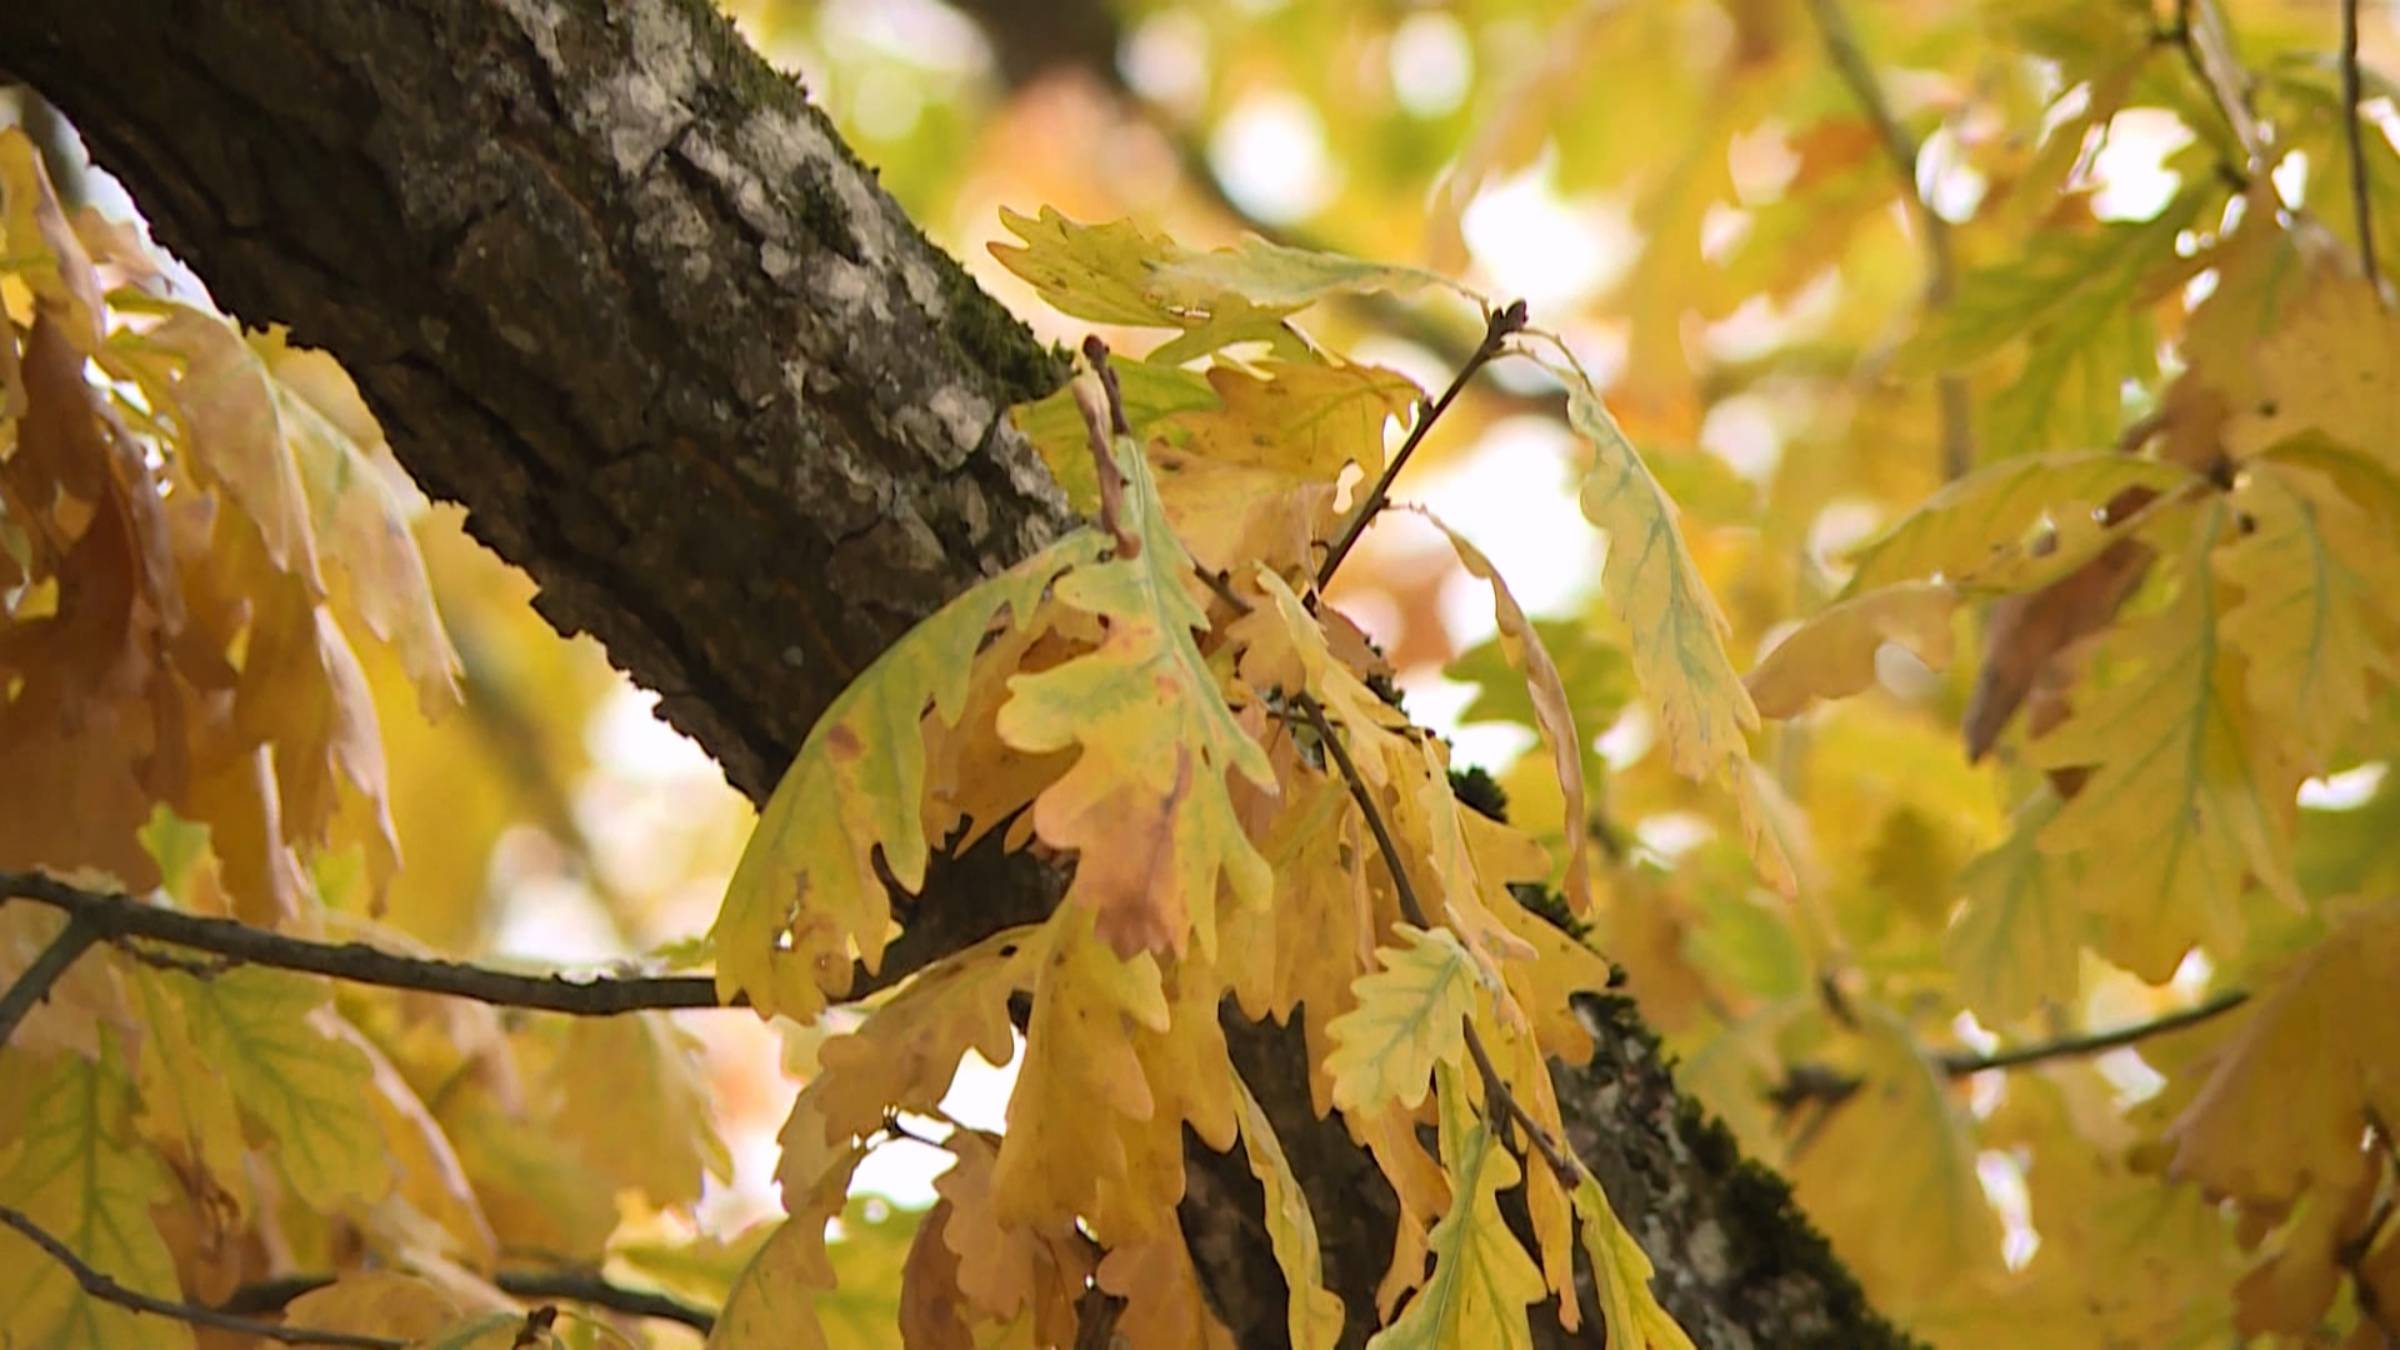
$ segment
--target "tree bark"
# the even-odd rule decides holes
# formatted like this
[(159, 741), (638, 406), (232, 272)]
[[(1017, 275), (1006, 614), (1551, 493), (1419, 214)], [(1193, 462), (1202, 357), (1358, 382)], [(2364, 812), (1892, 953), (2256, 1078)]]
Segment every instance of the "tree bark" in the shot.
[[(564, 633), (591, 632), (752, 799), (762, 800), (819, 712), (892, 639), (947, 598), (1054, 536), (1069, 520), (1060, 493), (1004, 417), (1007, 405), (1055, 387), (1064, 367), (921, 235), (788, 78), (773, 73), (703, 0), (8, 0), (0, 5), (0, 65), (59, 105), (227, 310), (338, 354), (427, 491), (465, 504), (475, 534), (538, 580), (542, 613)], [(1664, 1300), (1703, 1347), (1894, 1344), (1781, 1188), (1679, 1098), (1654, 1042), (1622, 1000), (1585, 1003), (1603, 1048), (1591, 1064), (1557, 1071), (1571, 1136), (1658, 1264)], [(1314, 1121), (1290, 1031), (1235, 1026), (1237, 1055), (1302, 1171), (1354, 1345), (1364, 1342), (1393, 1230), (1389, 1188), (1337, 1124)], [(1243, 1347), (1284, 1343), (1282, 1297), (1245, 1167), (1194, 1144), (1183, 1221), (1213, 1301)], [(1060, 876), (1026, 858), (983, 850), (935, 869), (894, 960), (919, 963), (1055, 903)]]

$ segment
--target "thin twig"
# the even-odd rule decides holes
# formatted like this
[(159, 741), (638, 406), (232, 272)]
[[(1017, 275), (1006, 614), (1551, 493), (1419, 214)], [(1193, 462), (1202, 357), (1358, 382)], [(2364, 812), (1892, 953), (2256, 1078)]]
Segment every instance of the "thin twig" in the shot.
[(103, 936), (99, 928), (77, 915), (70, 914), (61, 930), (0, 998), (0, 1045), (5, 1045), (19, 1024), (37, 1004), (45, 1000), (51, 989), (84, 951)]
[(2238, 170), (2226, 165), (2228, 177), (2243, 190), (2270, 166), (2272, 159), (2264, 135), (2249, 102), (2246, 75), (2232, 51), (2223, 17), (2211, 0), (2178, 0), (2176, 25), (2171, 35), (2220, 113), (2245, 160)]
[[(504, 1269), (493, 1276), (494, 1286), (517, 1297), (565, 1300), (644, 1317), (677, 1322), (707, 1333), (714, 1325), (717, 1313), (658, 1292), (619, 1285), (588, 1269)], [(236, 1315), (278, 1311), (298, 1297), (335, 1283), (335, 1275), (320, 1272), (280, 1276), (239, 1286), (215, 1307), (216, 1313)]]
[(601, 1307), (636, 1316), (680, 1323), (705, 1333), (713, 1330), (717, 1314), (658, 1292), (631, 1288), (610, 1282), (595, 1272), (575, 1270), (553, 1271), (501, 1271), (494, 1278), (495, 1285), (506, 1293), (523, 1298), (555, 1299)]
[[(186, 914), (123, 896), (87, 891), (42, 874), (0, 871), (0, 898), (18, 898), (62, 909), (99, 939), (145, 938), (214, 954), (233, 961), (317, 974), (369, 985), (467, 998), (493, 1005), (602, 1016), (649, 1010), (723, 1007), (711, 976), (598, 977), (580, 981), (557, 975), (523, 975), (460, 962), (404, 956), (360, 943), (333, 944), (271, 932), (227, 919)], [(898, 979), (894, 966), (854, 987), (858, 994)]]
[(160, 1298), (131, 1289), (86, 1263), (76, 1253), (17, 1209), (0, 1206), (0, 1224), (16, 1231), (69, 1271), (85, 1295), (135, 1312), (164, 1317), (190, 1325), (251, 1336), (288, 1345), (362, 1347), (366, 1350), (403, 1350), (405, 1341), (374, 1335), (287, 1325), (244, 1317), (193, 1304)]
[[(1985, 1071), (2017, 1069), (2064, 1058), (2085, 1057), (2129, 1046), (2146, 1039), (2199, 1025), (2241, 1005), (2251, 997), (2245, 990), (2226, 990), (2198, 1005), (2125, 1027), (2051, 1040), (1990, 1053), (1948, 1052), (1936, 1060), (1945, 1077), (1962, 1078)], [(1784, 1079), (1769, 1095), (1771, 1100), (1786, 1110), (1807, 1100), (1837, 1104), (1857, 1090), (1862, 1080), (1819, 1064), (1797, 1064), (1788, 1069)]]
[(1314, 589), (1322, 593), (1368, 526), (1383, 508), (1392, 485), (1422, 441), (1471, 380), (1487, 364), (1501, 353), (1507, 337), (1525, 328), (1529, 316), (1525, 301), (1519, 300), (1490, 314), (1483, 339), (1462, 365), (1446, 390), (1423, 410), (1415, 426), (1368, 493), (1355, 508), (1342, 533), (1318, 571)]
[[(1899, 121), (1838, 0), (1811, 0), (1812, 15), (1831, 65), (1868, 117), (1900, 182), (1901, 197), (1920, 234), (1928, 268), (1925, 304), (1932, 311), (1949, 305), (1957, 286), (1957, 266), (1950, 222), (1933, 209), (1919, 181), (1921, 146)], [(1966, 381), (1956, 373), (1944, 373), (1936, 382), (1941, 412), (1943, 470), (1948, 479), (1963, 477), (1973, 466), (1971, 407)]]
[[(1361, 811), (1392, 879), (1404, 919), (1421, 930), (1433, 927), (1409, 878), (1402, 856), (1364, 780), (1314, 697), (1300, 692), (1292, 700), (1310, 722)], [(1471, 1019), (1464, 1024), (1465, 1044), (1485, 1086), (1487, 1103), (1521, 1126), (1543, 1159), (1571, 1189), (1578, 1181), (1579, 1169), (1524, 1106), (1500, 1076)]]
[(1964, 1077), (1981, 1071), (2014, 1069), (2057, 1059), (2093, 1055), (2135, 1044), (2143, 1039), (2187, 1028), (2214, 1018), (2245, 1003), (2250, 995), (2244, 990), (2227, 990), (2200, 1004), (2147, 1021), (2107, 1031), (2077, 1036), (1986, 1054), (1946, 1054), (1941, 1059), (1942, 1070), (1951, 1077)]
[(2346, 136), (2360, 261), (2369, 288), (2380, 296), (2380, 283), (2373, 232), (2373, 224), (2361, 110), (2361, 74), (2358, 49), (2359, 41), (2358, 0), (2342, 0), (2342, 34), (2340, 59)]

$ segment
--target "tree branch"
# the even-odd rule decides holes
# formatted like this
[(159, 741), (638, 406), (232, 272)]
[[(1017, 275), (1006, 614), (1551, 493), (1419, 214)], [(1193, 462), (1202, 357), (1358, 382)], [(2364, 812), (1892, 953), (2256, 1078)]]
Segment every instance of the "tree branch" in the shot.
[(16, 1231), (69, 1271), (86, 1295), (136, 1312), (169, 1318), (193, 1326), (252, 1336), (286, 1345), (360, 1347), (369, 1350), (403, 1350), (405, 1341), (374, 1335), (285, 1325), (232, 1314), (197, 1305), (158, 1298), (129, 1288), (84, 1262), (78, 1255), (19, 1210), (0, 1205), (0, 1224)]
[(2361, 111), (2361, 72), (2359, 60), (2358, 0), (2341, 0), (2341, 46), (2340, 59), (2345, 128), (2355, 219), (2362, 270), (2369, 287), (2379, 295), (2381, 290), (2374, 239), (2370, 184), (2364, 145), (2364, 129)]
[[(2242, 1005), (2251, 997), (2246, 990), (2226, 990), (2197, 1005), (2142, 1022), (2108, 1030), (2071, 1036), (1988, 1053), (1954, 1051), (1943, 1054), (1937, 1062), (1946, 1077), (1961, 1078), (1985, 1071), (2019, 1069), (2055, 1060), (2100, 1054), (2203, 1023)], [(1838, 1105), (1861, 1085), (1862, 1080), (1819, 1065), (1797, 1064), (1769, 1096), (1778, 1106), (1789, 1108), (1809, 1099)]]
[(717, 1314), (658, 1292), (614, 1284), (596, 1272), (575, 1270), (539, 1271), (500, 1271), (493, 1280), (502, 1291), (519, 1297), (553, 1299), (586, 1304), (636, 1316), (680, 1323), (705, 1333), (713, 1330)]
[(70, 915), (70, 932), (80, 924), (90, 940), (144, 938), (210, 953), (238, 962), (327, 976), (367, 985), (460, 997), (495, 1005), (591, 1016), (610, 1016), (639, 1011), (720, 1007), (712, 976), (597, 977), (580, 981), (561, 975), (524, 975), (461, 962), (406, 956), (356, 942), (335, 944), (277, 933), (231, 920), (172, 911), (128, 896), (90, 892), (39, 873), (0, 872), (0, 895), (52, 906)]
[[(1433, 927), (1415, 891), (1397, 846), (1368, 787), (1317, 702), (1306, 693), (1298, 693), (1293, 701), (1307, 716), (1365, 818), (1383, 860), (1394, 881), (1395, 892), (1405, 918), (1421, 930)], [(1538, 1153), (1570, 1190), (1578, 1183), (1578, 1168), (1516, 1097), (1497, 1070), (1470, 1018), (1464, 1025), (1465, 1044), (1484, 1084), (1488, 1108), (1521, 1125)]]
[[(1900, 122), (1858, 41), (1839, 0), (1811, 0), (1810, 9), (1830, 63), (1870, 120), (1900, 183), (1900, 195), (1919, 232), (1929, 269), (1925, 305), (1933, 311), (1946, 307), (1956, 291), (1957, 271), (1950, 223), (1931, 207), (1919, 182), (1921, 147)], [(1936, 380), (1942, 420), (1942, 461), (1945, 477), (1955, 479), (1971, 471), (1974, 457), (1969, 392), (1962, 376), (1946, 372)]]
[(1507, 337), (1525, 328), (1529, 316), (1524, 300), (1519, 300), (1487, 316), (1486, 333), (1439, 398), (1423, 408), (1414, 427), (1368, 493), (1360, 501), (1317, 573), (1315, 588), (1321, 594), (1366, 529), (1386, 504), (1391, 486), (1424, 439), (1476, 374), (1500, 353)]
[(101, 930), (77, 914), (70, 913), (63, 928), (0, 998), (0, 1045), (5, 1045), (19, 1024), (36, 1004), (44, 1000), (55, 983), (87, 948), (102, 937)]

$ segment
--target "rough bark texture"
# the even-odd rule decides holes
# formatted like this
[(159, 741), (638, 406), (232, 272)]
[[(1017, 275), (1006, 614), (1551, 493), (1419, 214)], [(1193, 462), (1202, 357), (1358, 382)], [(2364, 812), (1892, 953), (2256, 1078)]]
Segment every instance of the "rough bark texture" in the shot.
[[(229, 310), (339, 354), (383, 419), (404, 462), (430, 492), (466, 503), (474, 532), (541, 582), (543, 613), (565, 632), (592, 632), (754, 799), (762, 797), (831, 696), (915, 618), (1061, 528), (1062, 500), (1002, 413), (1061, 377), (1056, 361), (920, 235), (791, 83), (769, 71), (700, 0), (3, 0), (0, 66), (57, 102)], [(1592, 1065), (1558, 1072), (1571, 1134), (1659, 1264), (1666, 1301), (1704, 1347), (1886, 1344), (1894, 1340), (1780, 1191), (1680, 1100), (1653, 1043), (1621, 1003), (1586, 1004), (1604, 1047)], [(1333, 1285), (1353, 1312), (1346, 1344), (1364, 1342), (1394, 1222), (1390, 1191), (1337, 1125), (1312, 1120), (1293, 1033), (1234, 1026), (1236, 1054), (1308, 1184)], [(1245, 1167), (1195, 1144), (1183, 1221), (1214, 1301), (1244, 1347), (1284, 1343), (1282, 1294)], [(983, 852), (935, 872), (896, 959), (916, 963), (1054, 903), (1059, 878), (1028, 860)]]

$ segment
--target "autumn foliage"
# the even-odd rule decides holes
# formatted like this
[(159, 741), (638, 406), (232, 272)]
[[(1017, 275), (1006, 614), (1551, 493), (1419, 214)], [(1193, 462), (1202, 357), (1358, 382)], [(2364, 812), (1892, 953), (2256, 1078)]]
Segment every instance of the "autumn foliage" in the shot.
[[(1132, 1350), (1229, 1345), (1179, 1225), (1189, 1135), (1251, 1173), (1295, 1348), (1532, 1345), (1536, 1327), (1688, 1347), (1661, 1266), (1570, 1135), (1552, 1067), (1590, 1059), (1604, 1001), (1630, 996), (1747, 1154), (1779, 1169), (1880, 1312), (1935, 1345), (2343, 1345), (2400, 1337), (2400, 151), (2321, 36), (2269, 7), (2244, 45), (2216, 5), (2004, 4), (1872, 32), (1946, 93), (1901, 111), (1833, 2), (1705, 8), (1729, 41), (1695, 58), (1649, 3), (1559, 21), (1559, 49), (1652, 75), (1690, 142), (1654, 163), (1564, 115), (1623, 109), (1537, 59), (1460, 128), (1419, 238), (1331, 240), (1429, 267), (1250, 237), (1204, 249), (1132, 220), (1002, 212), (990, 253), (1073, 336), (1073, 379), (1011, 413), (1083, 524), (955, 598), (890, 646), (815, 723), (732, 868), (706, 935), (624, 971), (626, 1007), (741, 1006), (785, 1030), (805, 1072), (778, 1141), (782, 1218), (736, 1234), (695, 1222), (706, 1178), (732, 1175), (685, 1026), (656, 1011), (569, 1018), (545, 971), (427, 972), (471, 934), (399, 921), (387, 905), (440, 840), (409, 836), (385, 722), (458, 713), (463, 663), (436, 607), (442, 548), (350, 378), (324, 355), (178, 295), (135, 231), (59, 202), (31, 140), (0, 130), (0, 1344), (234, 1344), (263, 1320), (334, 1344), (531, 1345), (685, 1333), (628, 1291), (664, 1297), (717, 1346), (1055, 1346), (1103, 1317)], [(1528, 402), (1572, 440), (1580, 514), (1607, 546), (1587, 585), (1537, 614), (1469, 534), (1406, 499), (1420, 448)], [(1486, 185), (1531, 168), (1634, 202), (1643, 234), (1625, 276), (1590, 302), (1623, 342), (1604, 362), (1589, 319), (1491, 293), (1461, 223)], [(1329, 1290), (1317, 1219), (1227, 1027), (1297, 1026), (1311, 1097), (1371, 1158), (1397, 1199), (1398, 1227), (1371, 1309)], [(1522, 726), (1529, 750), (1469, 791), (1451, 741), (1416, 721), (1367, 614), (1410, 612), (1379, 586), (1369, 532), (1413, 531), (1491, 618), (1483, 645), (1449, 655), (1469, 721)], [(1065, 879), (1051, 914), (886, 978), (936, 857), (997, 837)], [(2178, 128), (2170, 187), (2127, 209), (2091, 161), (2140, 114)], [(1395, 314), (1468, 315), (1434, 389), (1363, 353)], [(880, 1148), (944, 1156), (933, 1205), (907, 1211), (855, 1192)], [(962, 1060), (1015, 1065), (1002, 1129), (946, 1114)], [(1738, 468), (1711, 442), (1724, 409), (1774, 412), (1778, 455)], [(1921, 162), (1921, 121), (1978, 191), (1963, 204)], [(1775, 336), (1709, 335), (1755, 304)], [(230, 921), (183, 938), (140, 912)], [(339, 944), (402, 961), (357, 975)]]

